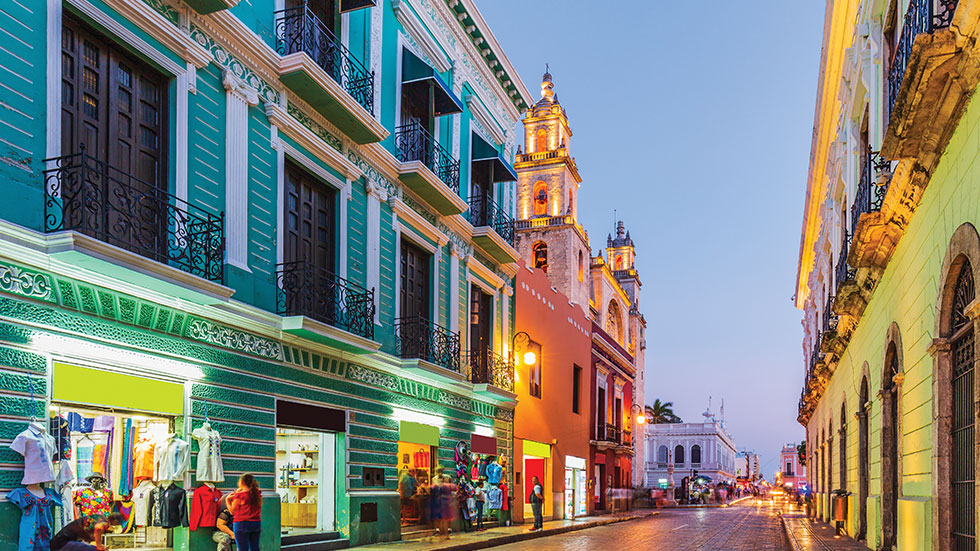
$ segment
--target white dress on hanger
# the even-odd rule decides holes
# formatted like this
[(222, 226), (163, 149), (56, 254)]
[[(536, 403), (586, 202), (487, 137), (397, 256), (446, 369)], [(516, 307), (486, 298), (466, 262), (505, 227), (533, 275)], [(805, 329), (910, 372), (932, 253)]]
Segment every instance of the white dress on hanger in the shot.
[(199, 444), (199, 452), (197, 458), (197, 468), (196, 477), (199, 482), (211, 482), (216, 483), (224, 481), (223, 468), (221, 453), (221, 435), (211, 427), (210, 423), (205, 422), (202, 426), (194, 430), (192, 434)]

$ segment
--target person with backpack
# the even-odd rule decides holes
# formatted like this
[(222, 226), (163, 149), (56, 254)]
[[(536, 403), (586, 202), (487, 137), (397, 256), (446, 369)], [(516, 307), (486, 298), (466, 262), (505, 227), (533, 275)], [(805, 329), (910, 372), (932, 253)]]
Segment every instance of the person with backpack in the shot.
[(543, 489), (537, 476), (532, 477), (532, 488), (529, 500), (531, 505), (532, 511), (534, 518), (534, 523), (531, 531), (541, 530), (543, 527), (542, 508), (543, 502)]

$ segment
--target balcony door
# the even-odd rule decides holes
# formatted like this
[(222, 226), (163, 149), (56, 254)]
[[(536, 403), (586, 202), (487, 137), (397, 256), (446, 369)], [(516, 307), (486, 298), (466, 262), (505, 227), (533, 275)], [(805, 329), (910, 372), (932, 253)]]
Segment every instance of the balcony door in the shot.
[(340, 30), (339, 26), (340, 18), (335, 0), (287, 0), (285, 4), (286, 9), (289, 9), (301, 7), (305, 4), (311, 14), (315, 16), (324, 26), (328, 30), (335, 36), (340, 36)]
[(62, 164), (74, 166), (72, 177), (63, 178), (61, 196), (64, 206), (64, 228), (78, 230), (137, 253), (153, 256), (166, 254), (166, 231), (168, 220), (166, 195), (165, 159), (167, 90), (165, 77), (66, 13), (62, 29), (62, 156), (80, 153), (83, 147), (90, 159), (77, 159)]
[(471, 195), (469, 207), (472, 222), (474, 226), (490, 225), (490, 216), (491, 204), (493, 201), (493, 186), (490, 180), (490, 163), (471, 163)]
[(470, 359), (474, 382), (490, 382), (489, 363), (489, 354), (492, 350), (492, 312), (493, 296), (483, 292), (481, 288), (476, 285), (471, 285), (470, 302), (470, 338), (469, 343)]
[(333, 272), (335, 253), (335, 212), (336, 192), (294, 164), (286, 162), (285, 171), (285, 223), (283, 260), (287, 263), (298, 262), (308, 263), (320, 271)]
[(429, 291), (431, 278), (430, 269), (431, 255), (409, 242), (403, 240), (401, 244), (401, 288), (400, 315), (407, 318), (414, 317), (429, 319), (430, 315), (429, 305), (430, 299)]

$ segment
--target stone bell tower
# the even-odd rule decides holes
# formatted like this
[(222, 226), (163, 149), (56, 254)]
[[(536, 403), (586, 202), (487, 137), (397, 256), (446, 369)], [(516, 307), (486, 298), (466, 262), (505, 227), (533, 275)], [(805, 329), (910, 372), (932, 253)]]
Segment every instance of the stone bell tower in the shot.
[(517, 215), (515, 245), (527, 265), (545, 270), (553, 286), (589, 313), (589, 274), (591, 253), (587, 235), (578, 221), (577, 199), (581, 180), (574, 158), (570, 156), (568, 147), (572, 134), (566, 113), (558, 99), (551, 74), (546, 70), (541, 82), (541, 98), (525, 115), (523, 121), (525, 131), (524, 152), (519, 148), (514, 168), (518, 174), (517, 191)]

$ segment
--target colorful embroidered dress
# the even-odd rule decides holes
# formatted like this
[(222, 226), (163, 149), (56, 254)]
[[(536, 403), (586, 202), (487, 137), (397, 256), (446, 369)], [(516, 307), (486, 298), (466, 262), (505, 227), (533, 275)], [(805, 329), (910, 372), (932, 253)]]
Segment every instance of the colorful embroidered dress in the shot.
[(25, 488), (16, 488), (8, 494), (7, 499), (19, 507), (23, 511), (19, 529), (18, 551), (50, 551), (50, 543), (54, 527), (52, 509), (54, 505), (61, 505), (61, 500), (55, 491), (48, 489), (44, 489), (45, 497), (40, 498), (32, 494)]

